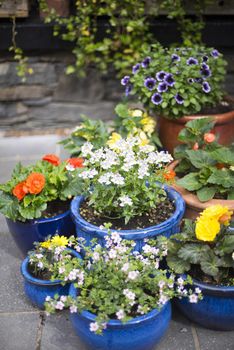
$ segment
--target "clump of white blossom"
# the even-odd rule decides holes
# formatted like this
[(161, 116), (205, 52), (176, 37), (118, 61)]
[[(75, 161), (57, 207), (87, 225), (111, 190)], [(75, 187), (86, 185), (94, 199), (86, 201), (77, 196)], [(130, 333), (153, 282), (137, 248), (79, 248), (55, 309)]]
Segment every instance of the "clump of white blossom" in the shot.
[(126, 322), (133, 318), (146, 314), (154, 309), (158, 309), (162, 308), (174, 297), (186, 297), (192, 304), (201, 299), (201, 292), (199, 288), (193, 289), (191, 278), (177, 277), (166, 270), (160, 269), (160, 262), (167, 253), (167, 243), (162, 240), (158, 246), (156, 240), (145, 240), (144, 245), (141, 252), (133, 251), (136, 244), (134, 241), (122, 239), (118, 233), (108, 231), (105, 241), (105, 246), (103, 247), (94, 239), (89, 247), (85, 246), (85, 241), (77, 239), (79, 241), (80, 247), (85, 253), (83, 259), (76, 259), (71, 268), (64, 271), (63, 276), (63, 280), (73, 280), (77, 291), (77, 297), (64, 296), (52, 298), (48, 297), (45, 304), (47, 313), (51, 313), (69, 307), (71, 313), (81, 313), (86, 310), (92, 313), (96, 316), (93, 322), (90, 323), (90, 331), (99, 334), (108, 326), (108, 321), (113, 318), (122, 322)]
[(164, 175), (166, 167), (173, 159), (171, 155), (167, 152), (153, 150), (152, 145), (141, 145), (138, 137), (131, 136), (126, 139), (120, 138), (114, 145), (105, 147), (95, 150), (92, 144), (87, 142), (81, 147), (81, 156), (85, 159), (84, 166), (80, 171), (79, 176), (84, 182), (83, 188), (91, 205), (95, 211), (108, 216), (121, 217), (125, 218), (126, 223), (133, 217), (141, 214), (157, 206), (159, 202), (166, 198), (166, 193), (158, 183), (166, 183)]

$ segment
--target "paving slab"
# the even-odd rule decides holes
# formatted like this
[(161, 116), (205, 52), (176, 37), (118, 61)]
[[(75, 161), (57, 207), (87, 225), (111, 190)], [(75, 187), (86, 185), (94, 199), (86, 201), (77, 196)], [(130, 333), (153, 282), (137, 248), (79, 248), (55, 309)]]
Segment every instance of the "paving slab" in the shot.
[(200, 346), (200, 350), (234, 350), (234, 331), (220, 332), (222, 331), (215, 331), (203, 328), (196, 326), (196, 330)]
[(38, 311), (35, 313), (22, 313), (4, 314), (0, 314), (0, 350), (36, 350), (37, 335), (37, 331), (40, 319)]

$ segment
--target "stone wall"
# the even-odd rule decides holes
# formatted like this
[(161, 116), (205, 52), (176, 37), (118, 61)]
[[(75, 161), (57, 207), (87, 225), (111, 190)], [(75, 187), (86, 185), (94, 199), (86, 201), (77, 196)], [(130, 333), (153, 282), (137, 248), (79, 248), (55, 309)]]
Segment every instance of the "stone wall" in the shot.
[[(1, 57), (0, 62), (0, 130), (10, 130), (14, 129), (19, 130), (44, 129), (65, 128), (72, 128), (79, 122), (81, 114), (85, 114), (90, 117), (108, 120), (114, 116), (113, 107), (121, 98), (123, 90), (120, 85), (119, 80), (109, 76), (104, 77), (99, 74), (95, 70), (91, 70), (86, 78), (78, 78), (74, 75), (65, 75), (65, 68), (68, 63), (72, 61), (72, 57), (69, 53), (59, 53), (30, 56), (29, 61), (29, 65), (35, 73), (28, 77), (27, 81), (23, 85), (16, 73), (16, 63), (11, 60), (9, 56)], [(229, 94), (234, 95), (234, 52), (229, 50), (225, 55), (228, 60), (228, 73), (226, 83), (226, 89)]]

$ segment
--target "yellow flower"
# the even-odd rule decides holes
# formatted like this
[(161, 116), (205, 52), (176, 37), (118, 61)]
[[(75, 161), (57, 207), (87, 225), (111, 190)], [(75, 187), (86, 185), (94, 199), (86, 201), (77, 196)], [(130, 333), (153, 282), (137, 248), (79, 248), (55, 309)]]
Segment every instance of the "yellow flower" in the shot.
[(134, 108), (136, 109), (130, 109), (128, 110), (130, 115), (130, 116), (135, 117), (143, 117), (144, 111), (140, 109)]
[(51, 245), (55, 246), (59, 246), (63, 247), (67, 246), (68, 242), (68, 239), (64, 236), (54, 235), (56, 236), (52, 237), (51, 241)]
[(110, 137), (108, 141), (107, 140), (107, 144), (110, 148), (114, 149), (117, 142), (122, 139), (121, 135), (115, 132), (113, 132)]
[(214, 205), (207, 208), (201, 213), (201, 216), (204, 218), (216, 219), (216, 220), (225, 225), (228, 225), (231, 219), (233, 212), (228, 209), (228, 207), (217, 204), (219, 205)]
[(49, 240), (45, 241), (41, 243), (40, 242), (40, 246), (47, 249), (50, 248), (51, 244), (51, 242), (52, 241)]
[(195, 232), (197, 239), (200, 240), (208, 242), (213, 242), (220, 230), (220, 224), (217, 219), (213, 218), (204, 218), (202, 215), (197, 221), (196, 223)]
[(156, 124), (155, 120), (151, 117), (147, 116), (148, 117), (144, 117), (140, 122), (143, 126), (143, 131), (148, 134), (150, 135), (154, 132)]

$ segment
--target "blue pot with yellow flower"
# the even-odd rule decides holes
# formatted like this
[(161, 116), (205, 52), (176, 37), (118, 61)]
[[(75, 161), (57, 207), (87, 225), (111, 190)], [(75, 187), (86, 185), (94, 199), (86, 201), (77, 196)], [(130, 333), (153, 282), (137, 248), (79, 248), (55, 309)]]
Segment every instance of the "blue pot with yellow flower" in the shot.
[[(35, 245), (35, 249), (29, 252), (27, 257), (23, 261), (21, 265), (21, 273), (24, 279), (24, 290), (27, 297), (31, 302), (32, 304), (41, 309), (44, 309), (44, 302), (52, 299), (55, 295), (60, 296), (64, 295), (64, 299), (69, 293), (70, 284), (76, 279), (75, 273), (71, 274), (70, 278), (66, 280), (64, 279), (63, 275), (66, 271), (66, 264), (69, 264), (70, 269), (75, 259), (80, 259), (81, 257), (75, 249), (68, 248), (68, 244), (71, 247), (74, 241), (74, 237), (68, 238), (56, 235), (42, 243), (36, 242)], [(59, 302), (56, 308), (59, 309)]]
[(188, 303), (185, 298), (175, 300), (175, 302), (181, 312), (191, 320), (206, 328), (217, 330), (234, 330), (234, 237), (231, 220), (232, 212), (226, 207), (219, 205), (214, 205), (204, 210), (195, 222), (186, 219), (182, 233), (170, 236), (168, 247), (167, 264), (175, 273), (182, 274), (186, 273), (192, 277), (193, 283), (192, 287), (197, 292), (201, 290), (204, 298), (198, 303), (193, 302)]

